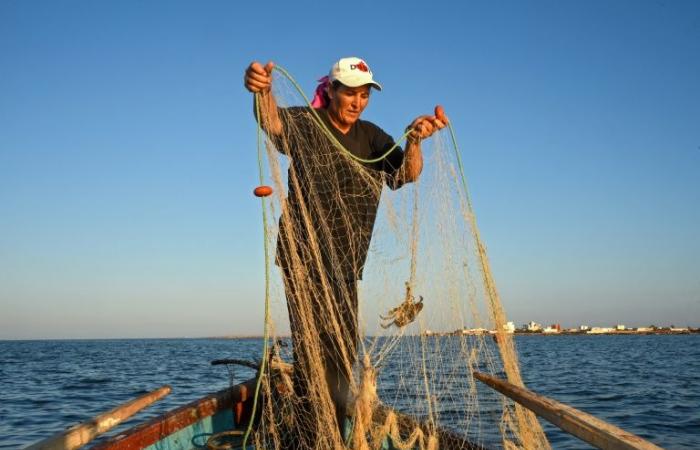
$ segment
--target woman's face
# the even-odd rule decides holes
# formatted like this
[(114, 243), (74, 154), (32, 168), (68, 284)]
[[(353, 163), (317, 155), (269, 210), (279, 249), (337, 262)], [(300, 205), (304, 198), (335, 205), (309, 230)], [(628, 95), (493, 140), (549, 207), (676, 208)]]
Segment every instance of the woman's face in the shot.
[(329, 108), (329, 112), (335, 121), (344, 128), (350, 128), (359, 118), (368, 103), (370, 95), (370, 85), (366, 85), (357, 87), (348, 87), (341, 84), (336, 90), (331, 86), (328, 91), (330, 101)]

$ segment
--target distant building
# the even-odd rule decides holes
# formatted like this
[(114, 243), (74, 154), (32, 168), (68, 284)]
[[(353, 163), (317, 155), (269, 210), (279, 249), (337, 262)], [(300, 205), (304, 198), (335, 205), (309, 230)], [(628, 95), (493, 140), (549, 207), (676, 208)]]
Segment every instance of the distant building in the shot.
[(611, 327), (594, 327), (587, 331), (587, 334), (600, 334), (611, 333), (615, 332), (615, 329)]
[(673, 325), (670, 329), (671, 332), (689, 332), (689, 329), (686, 327), (673, 327)]
[(510, 321), (503, 325), (503, 329), (509, 334), (513, 334), (515, 332), (515, 328), (516, 328), (513, 322), (511, 321)]
[(541, 324), (539, 324), (533, 321), (532, 321), (527, 324), (527, 331), (534, 332), (540, 331), (543, 329), (542, 328)]
[(621, 324), (617, 324), (615, 327), (616, 330), (619, 331), (625, 331), (626, 329), (625, 325)]
[(654, 331), (654, 329), (650, 327), (639, 327), (634, 330), (639, 333), (652, 332)]
[(488, 333), (488, 330), (484, 328), (465, 328), (461, 331), (463, 335), (480, 335)]
[(587, 325), (581, 325), (579, 328), (580, 331), (589, 331), (590, 329), (591, 328)]
[(543, 330), (543, 333), (550, 334), (556, 334), (561, 332), (561, 325), (559, 324), (554, 324), (547, 327)]

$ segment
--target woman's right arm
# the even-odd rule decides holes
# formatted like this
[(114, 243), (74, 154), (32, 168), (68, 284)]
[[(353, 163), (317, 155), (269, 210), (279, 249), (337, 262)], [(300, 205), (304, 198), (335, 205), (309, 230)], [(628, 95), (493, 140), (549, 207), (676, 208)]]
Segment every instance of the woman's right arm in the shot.
[[(278, 136), (282, 134), (283, 130), (283, 126), (278, 112), (277, 103), (271, 90), (272, 82), (272, 78), (271, 74), (274, 67), (274, 63), (270, 61), (263, 67), (259, 62), (255, 61), (250, 64), (246, 70), (244, 78), (244, 84), (247, 90), (258, 95), (260, 108), (261, 124), (264, 130), (271, 136)], [(254, 109), (254, 114), (257, 114)]]

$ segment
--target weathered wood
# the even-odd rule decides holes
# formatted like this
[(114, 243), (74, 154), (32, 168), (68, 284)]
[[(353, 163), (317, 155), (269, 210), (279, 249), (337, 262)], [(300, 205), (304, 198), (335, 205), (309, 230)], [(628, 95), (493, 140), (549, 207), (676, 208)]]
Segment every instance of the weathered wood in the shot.
[(569, 406), (547, 398), (498, 378), (474, 371), (474, 377), (510, 398), (565, 431), (597, 448), (613, 450), (662, 450), (661, 448), (650, 442), (584, 412)]
[(76, 449), (86, 444), (99, 435), (111, 429), (136, 413), (167, 395), (171, 392), (170, 386), (164, 386), (160, 388), (121, 405), (109, 411), (95, 417), (90, 420), (71, 427), (46, 439), (27, 447), (26, 450), (71, 450)]
[[(160, 441), (168, 436), (193, 424), (228, 408), (232, 408), (236, 423), (247, 423), (250, 418), (250, 412), (256, 379), (252, 379), (244, 383), (228, 388), (194, 401), (127, 430), (120, 434), (92, 447), (91, 450), (130, 450), (143, 449)], [(232, 422), (231, 427), (235, 426)]]

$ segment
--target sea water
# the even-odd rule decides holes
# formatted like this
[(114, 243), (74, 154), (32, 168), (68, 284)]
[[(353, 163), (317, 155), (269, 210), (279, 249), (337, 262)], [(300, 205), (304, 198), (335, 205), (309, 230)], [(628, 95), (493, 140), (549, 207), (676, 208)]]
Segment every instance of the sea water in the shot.
[[(262, 348), (261, 339), (149, 339), (132, 340), (0, 341), (0, 449), (19, 448), (43, 438), (165, 384), (172, 386), (172, 393), (121, 426), (119, 430), (229, 385), (231, 377), (235, 383), (255, 375), (250, 369), (236, 366), (230, 374), (225, 367), (209, 365), (211, 360), (222, 358), (259, 359)], [(516, 342), (524, 380), (528, 388), (538, 393), (578, 408), (669, 449), (700, 449), (700, 335), (600, 336), (533, 336), (516, 336)], [(541, 420), (553, 448), (576, 449), (590, 447)], [(391, 396), (391, 382), (382, 383), (381, 376), (391, 377), (390, 359), (380, 375), (380, 395)], [(482, 430), (479, 437), (484, 444), (500, 447), (496, 431)], [(443, 411), (440, 419), (450, 424), (449, 411)]]

